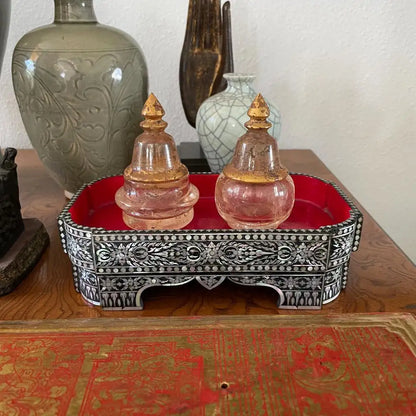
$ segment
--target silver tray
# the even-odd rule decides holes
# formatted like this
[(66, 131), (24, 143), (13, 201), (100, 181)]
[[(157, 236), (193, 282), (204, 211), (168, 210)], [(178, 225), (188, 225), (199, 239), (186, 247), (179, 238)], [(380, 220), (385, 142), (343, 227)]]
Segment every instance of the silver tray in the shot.
[[(349, 261), (352, 252), (358, 249), (362, 226), (362, 214), (336, 184), (309, 175), (291, 174), (295, 182), (297, 199), (291, 216), (282, 228), (270, 230), (233, 230), (222, 227), (217, 212), (213, 210), (213, 189), (217, 175), (211, 174), (192, 174), (190, 179), (199, 187), (201, 196), (195, 208), (195, 221), (186, 229), (171, 231), (142, 231), (122, 229), (110, 229), (121, 222), (113, 218), (121, 215), (114, 203), (114, 193), (123, 183), (123, 177), (109, 177), (87, 184), (77, 192), (58, 217), (58, 225), (63, 247), (72, 262), (75, 288), (90, 303), (106, 309), (143, 309), (142, 294), (149, 287), (183, 285), (195, 279), (208, 290), (213, 289), (226, 280), (245, 286), (268, 286), (278, 293), (277, 306), (281, 308), (318, 309), (335, 299), (347, 284)], [(303, 213), (310, 221), (315, 222), (312, 211), (319, 209), (322, 216), (327, 215), (329, 224), (311, 228), (308, 222), (302, 223)], [(301, 219), (294, 228), (293, 215)], [(211, 227), (218, 223), (222, 228)], [(341, 221), (337, 222), (337, 218), (345, 218)]]

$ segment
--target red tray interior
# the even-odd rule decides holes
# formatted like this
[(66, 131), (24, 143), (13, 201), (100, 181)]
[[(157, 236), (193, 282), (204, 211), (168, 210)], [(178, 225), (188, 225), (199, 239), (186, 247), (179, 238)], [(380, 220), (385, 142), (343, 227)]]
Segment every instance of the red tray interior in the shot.
[[(291, 215), (279, 228), (286, 229), (316, 229), (322, 226), (333, 225), (344, 221), (350, 217), (350, 207), (333, 186), (318, 179), (303, 175), (293, 175), (296, 193), (296, 200)], [(123, 223), (121, 210), (114, 202), (115, 193), (123, 184), (123, 176), (105, 178), (88, 186), (82, 192), (69, 210), (73, 221), (80, 225), (88, 227), (101, 227), (107, 230), (125, 230), (130, 229)], [(216, 209), (214, 197), (215, 184), (218, 175), (210, 174), (190, 174), (190, 181), (197, 186), (200, 192), (200, 197), (194, 209), (194, 219), (185, 229), (229, 229), (228, 225), (219, 215)]]

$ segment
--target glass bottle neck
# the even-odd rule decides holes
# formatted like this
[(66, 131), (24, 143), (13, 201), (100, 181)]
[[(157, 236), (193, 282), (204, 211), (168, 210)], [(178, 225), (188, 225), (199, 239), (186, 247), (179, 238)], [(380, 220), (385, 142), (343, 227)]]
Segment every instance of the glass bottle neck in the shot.
[(93, 23), (97, 21), (94, 10), (93, 4), (93, 0), (55, 0), (55, 23), (84, 23), (89, 22)]
[(256, 76), (251, 75), (241, 74), (224, 74), (224, 78), (225, 78), (227, 82), (227, 86), (226, 91), (229, 92), (236, 92), (245, 94), (246, 93), (254, 93), (254, 90), (252, 84)]

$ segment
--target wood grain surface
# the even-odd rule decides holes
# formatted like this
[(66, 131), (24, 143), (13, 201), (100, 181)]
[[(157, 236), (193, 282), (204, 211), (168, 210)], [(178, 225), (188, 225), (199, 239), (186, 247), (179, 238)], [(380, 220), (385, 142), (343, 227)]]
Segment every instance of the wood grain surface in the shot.
[[(56, 218), (67, 202), (60, 187), (50, 178), (33, 150), (20, 150), (17, 159), (22, 210), (24, 217), (37, 217), (43, 222), (49, 232), (51, 243), (34, 269), (15, 291), (0, 298), (0, 320), (11, 320), (108, 317), (115, 317), (236, 314), (307, 314), (314, 315), (353, 312), (410, 312), (416, 314), (416, 268), (413, 264), (359, 204), (364, 216), (363, 234), (359, 250), (352, 254), (347, 287), (338, 298), (318, 311), (296, 310), (280, 310), (276, 308), (277, 294), (273, 289), (260, 287), (245, 287), (226, 282), (210, 292), (195, 282), (181, 287), (151, 288), (143, 293), (144, 311), (104, 311), (99, 307), (89, 306), (74, 289), (71, 265), (60, 244), (56, 222)], [(311, 150), (281, 150), (282, 161), (291, 171), (312, 174), (336, 182), (344, 188)]]

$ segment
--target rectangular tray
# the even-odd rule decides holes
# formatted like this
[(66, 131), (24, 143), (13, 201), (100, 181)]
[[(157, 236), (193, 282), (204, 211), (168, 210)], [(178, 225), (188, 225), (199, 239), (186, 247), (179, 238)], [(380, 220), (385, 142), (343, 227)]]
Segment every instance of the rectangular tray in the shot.
[(351, 252), (358, 249), (362, 225), (362, 214), (335, 184), (310, 175), (292, 174), (296, 191), (296, 201), (291, 215), (278, 229), (264, 230), (231, 230), (217, 212), (214, 197), (217, 174), (191, 174), (190, 179), (200, 190), (200, 198), (194, 209), (195, 213), (193, 221), (182, 230), (142, 231), (128, 229), (122, 219), (121, 211), (114, 202), (115, 191), (123, 185), (123, 176), (108, 177), (85, 185), (70, 201), (57, 219), (64, 250), (69, 256), (72, 263), (75, 287), (88, 302), (106, 309), (143, 309), (141, 295), (146, 288), (154, 286), (173, 286), (187, 283), (195, 279), (207, 289), (213, 289), (226, 279), (239, 284), (251, 286), (257, 285), (272, 287), (278, 294), (277, 306), (281, 308), (296, 308), (319, 309), (322, 305), (335, 299), (346, 285)]

